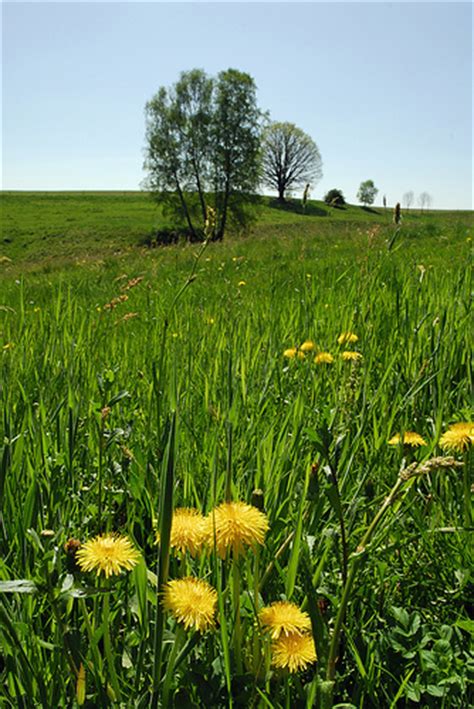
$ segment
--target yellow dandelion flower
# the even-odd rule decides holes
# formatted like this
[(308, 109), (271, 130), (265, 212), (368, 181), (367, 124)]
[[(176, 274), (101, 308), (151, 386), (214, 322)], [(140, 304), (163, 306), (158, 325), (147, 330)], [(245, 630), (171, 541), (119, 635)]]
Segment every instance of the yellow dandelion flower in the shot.
[(164, 591), (163, 604), (165, 609), (169, 610), (178, 622), (183, 624), (186, 630), (192, 629), (202, 632), (213, 627), (215, 622), (215, 613), (217, 601), (217, 592), (204, 580), (192, 577), (173, 580), (167, 583)]
[(283, 669), (287, 669), (291, 672), (296, 672), (305, 670), (309, 665), (316, 661), (317, 657), (313, 637), (309, 634), (291, 634), (289, 635), (281, 635), (272, 645), (271, 650), (273, 666)]
[(290, 359), (298, 358), (299, 359), (304, 359), (304, 352), (295, 347), (287, 349), (283, 352), (283, 356)]
[(213, 510), (206, 519), (206, 534), (209, 545), (213, 545), (215, 540), (217, 552), (224, 559), (228, 551), (232, 551), (235, 558), (244, 552), (247, 546), (253, 547), (258, 544), (263, 544), (266, 533), (269, 527), (267, 516), (255, 507), (242, 502), (225, 502)]
[(299, 350), (302, 352), (309, 352), (314, 350), (315, 348), (315, 344), (312, 340), (307, 340), (300, 346)]
[(293, 603), (286, 601), (278, 601), (262, 609), (259, 614), (259, 619), (263, 626), (267, 629), (274, 640), (278, 639), (281, 635), (300, 634), (311, 629), (311, 622), (308, 614), (302, 611)]
[(340, 345), (348, 343), (353, 343), (357, 342), (359, 338), (358, 337), (355, 333), (349, 331), (343, 333), (339, 336), (337, 341)]
[[(417, 432), (406, 431), (403, 435), (403, 444), (410, 446), (415, 447), (423, 445), (427, 445), (426, 441)], [(390, 439), (387, 444), (395, 446), (399, 445), (402, 439), (400, 434), (396, 434)]]
[(358, 361), (362, 359), (362, 355), (360, 352), (354, 351), (344, 351), (341, 356), (344, 361)]
[(129, 539), (118, 534), (108, 533), (109, 534), (99, 535), (93, 539), (86, 542), (76, 553), (76, 559), (78, 564), (82, 571), (92, 571), (97, 570), (97, 577), (102, 571), (107, 578), (113, 575), (118, 575), (124, 570), (130, 571), (138, 562), (139, 556), (137, 551), (132, 545)]
[[(197, 509), (189, 508), (178, 508), (173, 512), (170, 541), (170, 547), (184, 554), (187, 550), (193, 556), (197, 555), (201, 549), (205, 540), (205, 518), (201, 515)], [(160, 536), (158, 532), (155, 537), (158, 544)]]
[(328, 352), (320, 352), (315, 356), (314, 361), (317, 364), (329, 364), (333, 363), (334, 359), (333, 355)]
[(439, 443), (441, 448), (449, 450), (462, 451), (467, 450), (470, 445), (474, 442), (474, 422), (459, 422), (449, 426), (448, 430), (441, 436)]
[(244, 280), (242, 280), (238, 282), (238, 287), (246, 286), (246, 281)]

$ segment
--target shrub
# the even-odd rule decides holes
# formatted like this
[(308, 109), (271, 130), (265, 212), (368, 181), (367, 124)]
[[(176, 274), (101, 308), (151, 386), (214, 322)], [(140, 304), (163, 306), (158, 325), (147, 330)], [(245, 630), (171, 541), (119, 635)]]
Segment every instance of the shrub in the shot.
[(325, 203), (330, 206), (343, 206), (346, 204), (344, 196), (341, 190), (335, 188), (328, 191), (324, 198)]

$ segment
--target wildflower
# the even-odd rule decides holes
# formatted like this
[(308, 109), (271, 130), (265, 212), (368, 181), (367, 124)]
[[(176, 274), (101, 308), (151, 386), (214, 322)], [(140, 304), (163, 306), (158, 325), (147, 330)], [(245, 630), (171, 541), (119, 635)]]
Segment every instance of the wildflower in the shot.
[(474, 422), (459, 422), (449, 426), (448, 430), (441, 436), (439, 443), (440, 447), (447, 450), (455, 450), (461, 452), (468, 449), (468, 448), (474, 441)]
[(402, 480), (408, 480), (415, 477), (432, 473), (441, 470), (454, 469), (463, 467), (464, 463), (457, 461), (451, 457), (434, 457), (421, 464), (417, 462), (413, 463), (399, 473), (399, 478)]
[(246, 286), (244, 285), (246, 285), (246, 281), (245, 280), (241, 280), (240, 282), (239, 280), (238, 287)]
[(295, 604), (285, 601), (280, 601), (274, 603), (269, 606), (262, 609), (259, 614), (259, 618), (262, 624), (270, 633), (272, 639), (277, 640), (281, 635), (300, 634), (311, 629), (311, 622), (308, 614), (300, 610)]
[(333, 363), (334, 359), (333, 355), (332, 355), (328, 352), (320, 352), (315, 356), (314, 361), (317, 364), (328, 364)]
[(120, 304), (127, 301), (130, 297), (126, 294), (122, 294), (122, 295), (113, 298), (110, 302), (105, 304), (103, 308), (107, 310), (112, 310)]
[(295, 347), (287, 349), (283, 352), (283, 356), (290, 359), (298, 358), (299, 359), (304, 359), (304, 353), (299, 350)]
[(109, 533), (104, 535), (99, 535), (85, 543), (76, 553), (76, 559), (82, 571), (90, 571), (97, 570), (97, 577), (102, 571), (107, 578), (111, 576), (120, 574), (122, 570), (130, 570), (138, 563), (139, 557), (138, 553), (131, 544), (129, 538)]
[[(178, 508), (173, 512), (170, 540), (170, 547), (184, 554), (187, 550), (193, 557), (198, 554), (205, 540), (205, 518), (201, 515), (197, 509), (189, 508)], [(158, 544), (160, 539), (158, 532), (155, 538)]]
[(133, 278), (129, 280), (126, 284), (121, 287), (121, 290), (125, 290), (123, 291), (129, 290), (137, 286), (144, 278), (144, 276), (138, 276), (140, 277)]
[(339, 336), (337, 341), (340, 345), (348, 343), (353, 343), (357, 342), (359, 338), (358, 337), (355, 333), (349, 331), (343, 333)]
[(309, 634), (291, 634), (289, 635), (283, 635), (274, 642), (271, 649), (272, 655), (272, 664), (278, 668), (287, 669), (291, 672), (295, 672), (304, 670), (317, 659), (316, 651), (313, 637)]
[(215, 229), (217, 221), (217, 213), (215, 209), (210, 206), (206, 206), (206, 216), (204, 228), (204, 232), (207, 239), (211, 236)]
[(218, 554), (224, 559), (230, 549), (236, 558), (244, 552), (247, 545), (253, 547), (257, 544), (263, 544), (266, 532), (269, 527), (267, 516), (261, 511), (243, 502), (225, 502), (212, 511), (206, 520), (206, 534), (209, 545), (215, 543)]
[(299, 350), (302, 352), (309, 352), (314, 350), (315, 348), (315, 344), (312, 340), (307, 340), (300, 346)]
[(394, 446), (399, 445), (402, 439), (403, 444), (410, 446), (415, 447), (423, 445), (427, 445), (426, 441), (416, 432), (406, 431), (403, 435), (403, 441), (400, 434), (395, 434), (390, 440), (389, 438), (388, 444)]
[(362, 355), (360, 352), (354, 351), (344, 351), (341, 356), (344, 361), (358, 361), (362, 359)]
[(178, 579), (168, 582), (165, 587), (163, 603), (164, 607), (171, 612), (177, 621), (183, 624), (186, 630), (193, 629), (202, 632), (214, 626), (214, 618), (217, 601), (217, 593), (206, 581), (196, 578), (189, 577), (182, 579)]

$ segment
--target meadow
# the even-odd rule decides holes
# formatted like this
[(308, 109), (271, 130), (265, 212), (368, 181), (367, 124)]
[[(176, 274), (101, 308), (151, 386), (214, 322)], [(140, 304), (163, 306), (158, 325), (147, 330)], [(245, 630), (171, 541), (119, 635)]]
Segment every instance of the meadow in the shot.
[(0, 698), (4, 707), (337, 707), (469, 707), (474, 680), (471, 475), (472, 427), (449, 428), (472, 420), (471, 307), (472, 212), (411, 212), (396, 230), (389, 210), (333, 209), (312, 201), (307, 211), (276, 209), (268, 199), (259, 209), (250, 234), (230, 236), (222, 242), (150, 248), (144, 245), (165, 217), (140, 193), (3, 194), (0, 270), (2, 453), (0, 467)]

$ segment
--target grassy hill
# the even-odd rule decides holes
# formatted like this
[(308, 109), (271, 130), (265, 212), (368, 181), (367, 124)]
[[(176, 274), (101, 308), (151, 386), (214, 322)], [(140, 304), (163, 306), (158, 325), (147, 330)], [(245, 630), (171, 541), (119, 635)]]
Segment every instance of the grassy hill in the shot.
[[(56, 267), (79, 260), (106, 257), (141, 248), (155, 231), (168, 225), (159, 206), (144, 192), (4, 192), (1, 196), (0, 258), (8, 272), (39, 267)], [(249, 233), (252, 238), (286, 236), (333, 238), (346, 234), (352, 238), (359, 231), (363, 232), (377, 225), (386, 230), (393, 229), (391, 209), (378, 208), (370, 209), (349, 205), (343, 209), (328, 208), (323, 202), (311, 201), (303, 214), (299, 200), (293, 200), (283, 207), (271, 198), (263, 198), (260, 206), (256, 207), (256, 220)], [(422, 215), (417, 210), (403, 215), (405, 230), (435, 234), (443, 227), (456, 230), (472, 223), (472, 212), (432, 212)]]
[[(113, 705), (109, 681), (114, 671), (122, 706), (149, 706), (161, 597), (155, 574), (165, 522), (181, 508), (194, 508), (199, 528), (210, 521), (230, 490), (234, 502), (263, 501), (268, 529), (264, 539), (247, 536), (254, 526), (243, 518), (245, 548), (237, 557), (229, 546), (222, 559), (202, 537), (191, 554), (171, 543), (170, 580), (189, 574), (214, 586), (218, 604), (209, 610), (209, 632), (190, 634), (186, 646), (180, 619), (167, 610), (161, 660), (175, 706), (311, 707), (340, 650), (333, 698), (338, 706), (464, 709), (472, 673), (472, 513), (467, 448), (472, 438), (471, 297), (472, 212), (409, 213), (396, 231), (389, 210), (331, 210), (314, 201), (303, 216), (296, 201), (285, 210), (266, 199), (248, 236), (228, 235), (223, 242), (150, 248), (141, 244), (164, 220), (158, 208), (143, 193), (5, 193), (3, 201), (0, 288), (0, 645), (6, 660), (0, 663), (0, 706), (78, 706), (79, 669), (84, 680), (85, 707)], [(284, 598), (312, 615), (303, 643), (317, 649), (318, 663), (306, 651), (298, 675), (274, 668), (277, 648), (262, 626), (260, 613)], [(92, 573), (77, 564), (76, 549), (108, 531), (127, 537), (139, 563), (99, 579), (98, 551)]]

